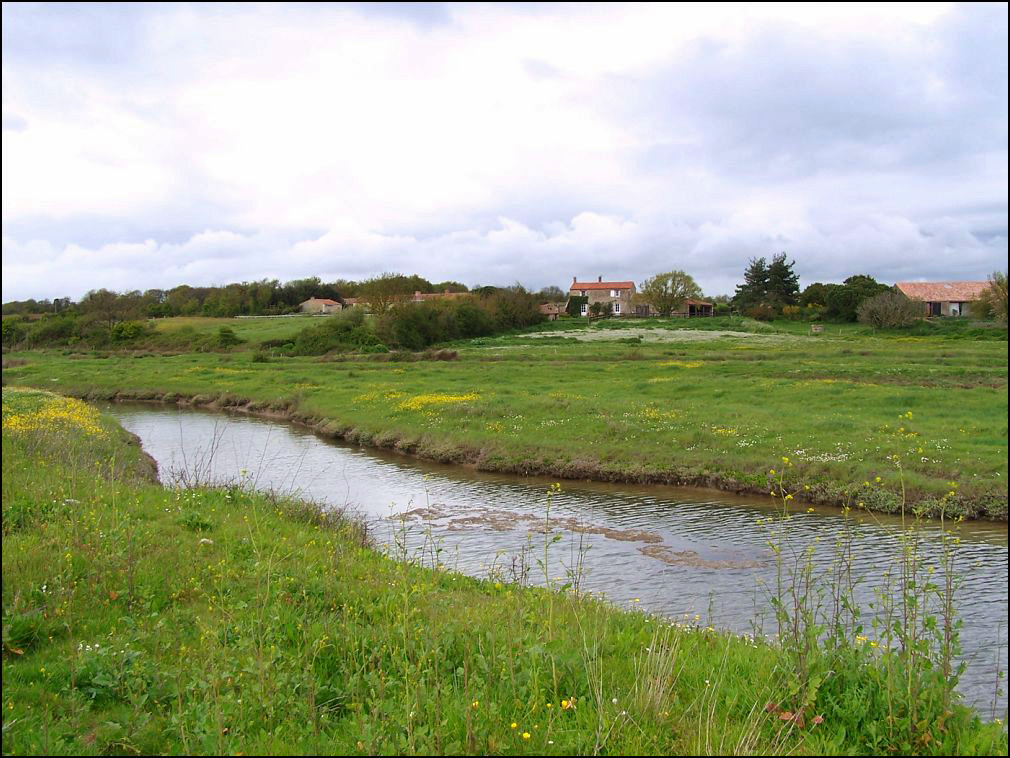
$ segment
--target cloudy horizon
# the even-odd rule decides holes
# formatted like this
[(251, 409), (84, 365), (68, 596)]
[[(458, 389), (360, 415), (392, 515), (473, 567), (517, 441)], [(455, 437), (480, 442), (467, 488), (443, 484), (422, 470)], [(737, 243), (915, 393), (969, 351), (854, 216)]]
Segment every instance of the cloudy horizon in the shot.
[(363, 279), (389, 270), (473, 284), (567, 285), (573, 277), (640, 281), (661, 270), (684, 269), (711, 295), (731, 294), (750, 258), (786, 252), (804, 284), (866, 273), (880, 280), (977, 280), (1007, 267), (1007, 4), (687, 6), (619, 5), (379, 5), (3, 5), (3, 301), (74, 296), (102, 286), (117, 291), (270, 279)]

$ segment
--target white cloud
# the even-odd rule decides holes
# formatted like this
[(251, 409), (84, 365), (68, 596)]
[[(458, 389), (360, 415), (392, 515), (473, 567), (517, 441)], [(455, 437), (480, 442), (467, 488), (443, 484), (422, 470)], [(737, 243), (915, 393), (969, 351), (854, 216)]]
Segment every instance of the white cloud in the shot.
[(976, 278), (1007, 264), (1007, 42), (1005, 5), (756, 6), (504, 6), (388, 7), (4, 6), (3, 298), (74, 295), (98, 286), (126, 289), (307, 275), (363, 277), (389, 269), (482, 283), (564, 284), (572, 274), (643, 277), (671, 267), (688, 268), (711, 292), (731, 291), (750, 256), (789, 252), (807, 281), (867, 272), (888, 281), (918, 270), (925, 276)]

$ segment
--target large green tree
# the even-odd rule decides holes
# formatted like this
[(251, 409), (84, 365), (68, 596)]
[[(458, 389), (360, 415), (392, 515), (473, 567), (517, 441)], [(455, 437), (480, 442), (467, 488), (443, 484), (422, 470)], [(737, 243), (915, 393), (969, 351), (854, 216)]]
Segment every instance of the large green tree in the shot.
[(793, 269), (796, 261), (787, 261), (785, 252), (774, 256), (767, 269), (767, 298), (776, 309), (786, 305), (796, 305), (800, 289), (798, 276)]
[(641, 284), (638, 293), (638, 300), (649, 304), (662, 316), (667, 317), (682, 306), (687, 299), (702, 297), (701, 291), (694, 279), (683, 271), (678, 270), (657, 274)]
[(800, 289), (798, 275), (794, 272), (795, 261), (788, 261), (785, 252), (772, 257), (771, 264), (763, 257), (751, 259), (744, 275), (744, 283), (737, 286), (733, 302), (738, 309), (747, 309), (762, 305), (779, 310), (786, 305), (797, 304)]
[(831, 288), (827, 293), (827, 298), (825, 316), (833, 320), (855, 322), (857, 318), (858, 308), (864, 301), (883, 293), (891, 290), (890, 286), (876, 281), (873, 277), (866, 275), (855, 275), (846, 278), (841, 286)]
[(764, 257), (751, 259), (744, 274), (744, 282), (737, 286), (733, 301), (733, 305), (737, 308), (743, 310), (765, 303), (767, 295), (769, 277), (767, 261)]
[(386, 273), (361, 282), (360, 295), (367, 301), (372, 312), (377, 315), (385, 314), (393, 305), (408, 301), (416, 291), (431, 292), (431, 283), (415, 275), (409, 277), (401, 274)]
[(802, 292), (800, 296), (799, 304), (804, 307), (818, 306), (822, 307), (826, 305), (831, 289), (840, 287), (841, 285), (831, 283), (825, 284), (818, 281), (807, 286)]

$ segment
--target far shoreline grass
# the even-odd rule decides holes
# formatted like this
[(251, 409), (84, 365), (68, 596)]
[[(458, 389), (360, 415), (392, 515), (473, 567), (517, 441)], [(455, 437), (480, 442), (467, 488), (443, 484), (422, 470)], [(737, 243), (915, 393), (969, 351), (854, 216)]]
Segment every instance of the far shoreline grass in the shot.
[[(612, 336), (588, 343), (573, 338), (603, 331), (565, 322), (509, 336), (471, 340), (425, 355), (282, 357), (256, 350), (254, 338), (234, 352), (174, 354), (35, 351), (8, 354), (4, 380), (50, 388), (79, 397), (165, 401), (269, 415), (301, 423), (326, 436), (442, 462), (465, 464), (486, 471), (602, 481), (700, 486), (767, 498), (773, 478), (768, 468), (785, 455), (794, 463), (794, 497), (807, 502), (891, 513), (918, 511), (930, 516), (1007, 519), (1007, 348), (1006, 341), (865, 335), (853, 331), (815, 337), (799, 333), (801, 325), (734, 324), (708, 318), (703, 325), (657, 322), (601, 325)], [(950, 498), (950, 482), (958, 482), (957, 492)]]
[(722, 633), (695, 619), (677, 622), (614, 608), (595, 599), (467, 576), (374, 551), (352, 520), (235, 487), (170, 490), (152, 483), (146, 461), (115, 423), (82, 404), (44, 392), (4, 387), (3, 443), (3, 693), (5, 754), (171, 753), (246, 754), (586, 754), (1006, 754), (1006, 734), (1000, 724), (984, 724), (924, 671), (921, 708), (943, 705), (942, 725), (921, 709), (927, 723), (910, 722), (902, 674), (895, 679), (854, 629), (822, 663), (837, 672), (812, 688), (794, 690), (796, 662), (786, 648), (758, 639)]

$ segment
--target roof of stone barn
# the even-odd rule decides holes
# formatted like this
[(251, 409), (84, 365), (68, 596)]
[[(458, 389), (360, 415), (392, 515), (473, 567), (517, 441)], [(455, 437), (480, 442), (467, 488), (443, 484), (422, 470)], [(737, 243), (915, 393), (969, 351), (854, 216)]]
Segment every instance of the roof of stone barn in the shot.
[(302, 303), (316, 302), (328, 305), (338, 305), (339, 303), (331, 299), (325, 298), (316, 298), (312, 297)]
[(988, 281), (948, 281), (946, 282), (898, 282), (896, 285), (901, 292), (910, 298), (930, 302), (969, 302), (977, 299), (982, 292), (990, 286)]
[(569, 291), (578, 290), (599, 290), (622, 289), (630, 289), (635, 287), (634, 282), (630, 281), (604, 281), (600, 278), (594, 282), (580, 282), (573, 280)]

